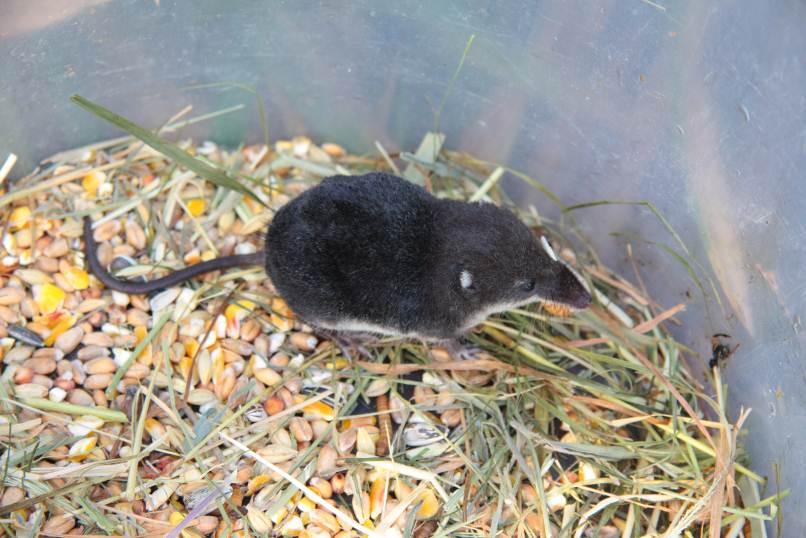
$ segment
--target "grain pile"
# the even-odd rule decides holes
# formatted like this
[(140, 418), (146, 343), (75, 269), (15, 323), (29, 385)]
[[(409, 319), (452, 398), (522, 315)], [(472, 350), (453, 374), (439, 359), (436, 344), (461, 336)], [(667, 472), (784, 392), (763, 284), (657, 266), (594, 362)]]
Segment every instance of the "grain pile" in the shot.
[(763, 520), (774, 518), (782, 493), (763, 498), (764, 479), (743, 465), (736, 435), (744, 416), (728, 417), (718, 374), (713, 388), (703, 387), (688, 371), (684, 357), (693, 357), (662, 328), (683, 306), (661, 309), (638, 288), (594, 262), (590, 253), (573, 254), (560, 230), (530, 211), (523, 220), (550, 233), (563, 254), (596, 289), (597, 306), (572, 318), (544, 308), (522, 309), (487, 321), (470, 338), (485, 351), (474, 360), (453, 361), (445, 350), (391, 339), (372, 346), (373, 360), (353, 360), (296, 319), (258, 267), (208, 276), (146, 297), (107, 291), (87, 271), (82, 252), (81, 216), (93, 214), (100, 259), (130, 278), (156, 275), (220, 255), (255, 252), (274, 209), (326, 175), (410, 166), (408, 173), (442, 196), (505, 201), (496, 184), (503, 170), (452, 152), (354, 157), (337, 145), (300, 138), (226, 152), (212, 143), (180, 142), (177, 147), (216, 168), (235, 172), (254, 197), (222, 188), (129, 137), (59, 154), (0, 197), (3, 224), (0, 260), (0, 353), (2, 360), (0, 435), (4, 446), (0, 526), (6, 535), (253, 536), (347, 537), (352, 536), (698, 536), (716, 531), (733, 536), (755, 536)]

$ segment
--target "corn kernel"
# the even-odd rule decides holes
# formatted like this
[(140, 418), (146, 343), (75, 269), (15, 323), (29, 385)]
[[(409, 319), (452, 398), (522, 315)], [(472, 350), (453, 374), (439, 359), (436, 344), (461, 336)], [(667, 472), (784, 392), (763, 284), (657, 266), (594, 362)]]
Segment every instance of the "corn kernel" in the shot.
[(283, 299), (276, 297), (271, 302), (272, 313), (270, 319), (273, 325), (280, 331), (290, 331), (293, 327), (294, 314), (293, 313)]
[(136, 339), (136, 343), (138, 344), (146, 337), (148, 333), (148, 329), (144, 326), (135, 326), (133, 333)]
[(304, 497), (298, 501), (297, 506), (298, 510), (303, 513), (309, 512), (313, 511), (316, 507), (316, 503), (314, 503), (310, 498)]
[(320, 401), (318, 401), (306, 406), (303, 408), (304, 418), (309, 419), (322, 419), (327, 421), (331, 421), (335, 418), (336, 414), (335, 410), (330, 406)]
[(45, 345), (52, 346), (58, 336), (59, 336), (71, 328), (72, 328), (76, 321), (75, 317), (71, 315), (63, 315), (58, 317), (58, 321), (53, 326), (49, 335), (44, 340)]
[(267, 483), (270, 481), (270, 476), (266, 474), (260, 474), (249, 480), (247, 487), (247, 494), (252, 495), (263, 487)]
[(438, 512), (440, 508), (438, 500), (436, 496), (432, 490), (426, 489), (419, 497), (420, 506), (417, 511), (416, 514), (417, 519), (429, 519), (435, 516)]
[(198, 352), (200, 345), (198, 341), (189, 339), (184, 342), (185, 353), (189, 357), (194, 357)]
[(225, 316), (227, 320), (232, 320), (234, 319), (243, 320), (256, 306), (254, 302), (247, 300), (239, 300), (238, 302), (228, 305), (225, 310)]
[(193, 364), (193, 357), (186, 355), (180, 359), (179, 364), (179, 370), (181, 374), (186, 380), (189, 378)]
[(83, 290), (89, 287), (89, 276), (87, 272), (77, 267), (70, 267), (64, 274), (66, 280), (75, 290)]
[(63, 290), (52, 284), (45, 284), (33, 287), (34, 295), (34, 300), (43, 314), (50, 314), (61, 308), (64, 302), (66, 295)]
[(86, 437), (74, 443), (70, 448), (68, 453), (68, 457), (71, 461), (78, 462), (82, 461), (90, 454), (97, 444), (97, 437), (94, 436), (90, 437)]
[(558, 317), (568, 317), (572, 315), (573, 311), (569, 306), (558, 303), (549, 302), (545, 302), (542, 306), (546, 312), (553, 316)]
[(199, 198), (195, 198), (187, 201), (187, 208), (190, 215), (194, 217), (198, 217), (203, 213), (206, 208), (206, 200)]
[(336, 357), (336, 358), (325, 363), (323, 366), (328, 369), (335, 370), (342, 370), (347, 368), (350, 366), (350, 362), (346, 359), (342, 357)]
[(163, 424), (153, 417), (150, 417), (145, 419), (144, 427), (145, 431), (150, 435), (152, 439), (159, 439), (164, 437), (167, 433), (167, 429)]
[(17, 207), (12, 211), (8, 221), (9, 226), (12, 231), (20, 229), (27, 226), (31, 221), (31, 210), (27, 207)]
[(106, 180), (106, 175), (103, 171), (94, 170), (85, 175), (82, 181), (82, 186), (89, 197), (95, 197), (99, 188)]

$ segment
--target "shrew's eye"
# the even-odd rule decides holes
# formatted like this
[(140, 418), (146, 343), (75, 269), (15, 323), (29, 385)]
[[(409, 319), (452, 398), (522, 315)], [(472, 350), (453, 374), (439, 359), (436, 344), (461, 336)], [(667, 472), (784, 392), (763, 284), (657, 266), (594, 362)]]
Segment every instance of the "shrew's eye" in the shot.
[(525, 281), (520, 284), (521, 289), (526, 292), (531, 292), (535, 291), (536, 283), (535, 279), (531, 279)]

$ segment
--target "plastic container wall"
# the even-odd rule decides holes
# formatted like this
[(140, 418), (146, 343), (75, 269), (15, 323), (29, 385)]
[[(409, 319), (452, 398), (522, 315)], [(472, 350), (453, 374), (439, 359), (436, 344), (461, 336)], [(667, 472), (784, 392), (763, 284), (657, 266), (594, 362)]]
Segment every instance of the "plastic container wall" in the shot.
[[(242, 90), (193, 87), (228, 81), (253, 85), (265, 99), (271, 138), (302, 133), (339, 142), (356, 151), (371, 152), (376, 139), (390, 149), (413, 150), (425, 132), (436, 127), (447, 133), (447, 146), (510, 165), (539, 179), (570, 204), (600, 199), (652, 201), (667, 218), (719, 292), (721, 307), (706, 282), (707, 300), (680, 263), (652, 241), (679, 249), (671, 236), (645, 206), (603, 206), (578, 211), (575, 216), (609, 264), (631, 275), (624, 248), (631, 242), (649, 291), (665, 306), (687, 302), (677, 334), (707, 362), (712, 332), (728, 332), (743, 345), (725, 370), (733, 410), (752, 407), (747, 444), (756, 470), (771, 477), (767, 494), (776, 492), (773, 464), (781, 465), (781, 488), (793, 489), (784, 505), (783, 536), (806, 536), (806, 517), (795, 509), (806, 504), (806, 468), (797, 446), (806, 441), (806, 401), (802, 319), (806, 298), (806, 181), (806, 70), (801, 59), (806, 47), (806, 4), (799, 0), (682, 2), (663, 0), (460, 2), (312, 2), (202, 1), (6, 0), (0, 8), (0, 159), (12, 150), (21, 157), (14, 173), (26, 173), (41, 157), (120, 133), (69, 103), (70, 94), (79, 93), (148, 126), (156, 127), (189, 103), (198, 114), (245, 102), (245, 109), (194, 127), (183, 133), (228, 144), (261, 140), (254, 95)], [(477, 36), (435, 126), (435, 116), (470, 35)], [(530, 192), (523, 198), (551, 217), (557, 209)]]

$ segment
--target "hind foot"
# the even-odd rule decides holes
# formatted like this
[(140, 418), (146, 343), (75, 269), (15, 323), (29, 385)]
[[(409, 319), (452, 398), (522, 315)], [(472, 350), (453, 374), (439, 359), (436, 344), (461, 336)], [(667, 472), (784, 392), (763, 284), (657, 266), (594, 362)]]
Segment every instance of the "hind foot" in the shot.
[(456, 360), (471, 360), (479, 358), (479, 357), (483, 351), (480, 347), (470, 346), (463, 345), (459, 340), (451, 340), (446, 343), (446, 348), (449, 354)]
[(364, 358), (371, 359), (372, 355), (368, 349), (362, 343), (370, 341), (369, 339), (325, 329), (316, 329), (315, 333), (322, 338), (330, 340), (338, 346), (345, 358), (352, 361), (355, 353)]

